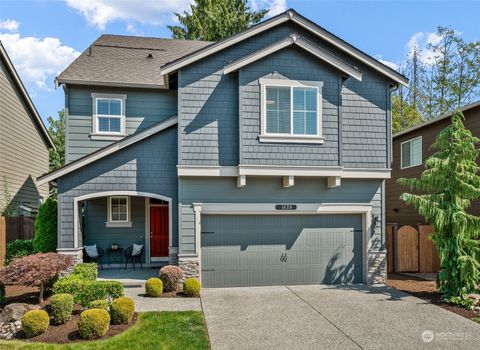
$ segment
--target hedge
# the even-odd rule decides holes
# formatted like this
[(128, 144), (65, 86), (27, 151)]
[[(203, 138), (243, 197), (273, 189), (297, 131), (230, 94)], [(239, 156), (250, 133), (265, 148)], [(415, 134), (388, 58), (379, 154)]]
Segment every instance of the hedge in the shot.
[(97, 279), (98, 275), (98, 267), (96, 263), (82, 263), (75, 265), (74, 269), (71, 275), (70, 276), (78, 278), (85, 280), (95, 281)]
[(69, 276), (69, 277), (58, 280), (53, 287), (53, 293), (55, 294), (64, 293), (73, 294), (75, 303), (79, 304), (87, 308), (91, 302), (100, 299), (113, 299), (118, 298), (124, 295), (124, 288), (121, 282), (117, 281), (97, 281), (85, 280), (78, 278)]
[(15, 240), (15, 241), (8, 243), (6, 246), (5, 265), (9, 265), (14, 259), (23, 257), (29, 255), (33, 254), (33, 240)]
[(57, 246), (57, 202), (49, 197), (40, 207), (35, 222), (35, 236), (33, 242), (33, 246), (34, 252), (41, 252), (45, 253), (50, 252), (56, 252)]

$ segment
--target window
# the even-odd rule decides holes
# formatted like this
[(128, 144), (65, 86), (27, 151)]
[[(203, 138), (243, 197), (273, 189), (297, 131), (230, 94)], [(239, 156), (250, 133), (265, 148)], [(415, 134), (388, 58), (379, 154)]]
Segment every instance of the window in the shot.
[(422, 164), (422, 137), (417, 137), (419, 138), (412, 139), (401, 143), (401, 169), (417, 166)]
[(131, 226), (130, 217), (130, 205), (128, 196), (113, 196), (108, 198), (108, 217), (107, 226)]
[(260, 141), (271, 142), (311, 142), (320, 143), (324, 141), (321, 134), (321, 94), (322, 82), (305, 82), (275, 79), (260, 79), (262, 95), (262, 106), (261, 110), (262, 117)]
[(125, 133), (125, 105), (126, 95), (92, 94), (94, 108), (93, 129), (92, 135), (104, 135), (123, 136)]

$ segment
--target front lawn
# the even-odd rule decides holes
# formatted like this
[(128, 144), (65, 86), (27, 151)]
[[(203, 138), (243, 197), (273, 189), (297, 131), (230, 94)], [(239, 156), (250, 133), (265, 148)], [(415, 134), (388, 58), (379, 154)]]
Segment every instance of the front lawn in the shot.
[(136, 350), (161, 349), (209, 349), (209, 342), (202, 313), (197, 311), (189, 311), (185, 312), (154, 312), (140, 313), (137, 324), (123, 333), (108, 339), (88, 342), (74, 342), (67, 344), (51, 344), (20, 341), (4, 341), (0, 340), (0, 349), (5, 350), (115, 350), (121, 349)]

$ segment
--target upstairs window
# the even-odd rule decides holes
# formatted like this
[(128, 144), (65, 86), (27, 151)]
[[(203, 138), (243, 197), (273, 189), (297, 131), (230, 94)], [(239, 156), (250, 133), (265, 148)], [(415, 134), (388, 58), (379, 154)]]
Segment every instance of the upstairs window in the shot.
[(322, 82), (304, 82), (275, 79), (261, 79), (260, 82), (262, 93), (262, 102), (261, 100), (262, 116), (260, 141), (269, 142), (282, 142), (321, 143), (323, 140), (321, 133), (321, 94)]
[(116, 95), (92, 94), (94, 105), (93, 134), (108, 135), (125, 135), (125, 95)]
[(422, 137), (418, 137), (401, 143), (401, 168), (403, 169), (411, 167), (418, 166), (422, 164)]

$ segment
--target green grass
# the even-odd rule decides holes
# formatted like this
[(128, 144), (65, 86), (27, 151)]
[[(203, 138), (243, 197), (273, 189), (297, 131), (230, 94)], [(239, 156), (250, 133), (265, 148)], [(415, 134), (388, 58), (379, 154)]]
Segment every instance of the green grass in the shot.
[(20, 341), (4, 341), (0, 340), (0, 349), (5, 350), (112, 350), (127, 349), (135, 350), (164, 349), (209, 349), (209, 343), (202, 313), (195, 311), (189, 311), (185, 312), (154, 312), (140, 313), (136, 325), (119, 335), (103, 340), (84, 342), (75, 342), (68, 344), (56, 344), (36, 343)]

